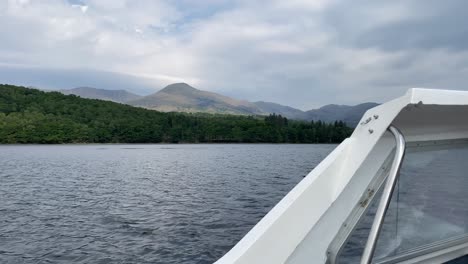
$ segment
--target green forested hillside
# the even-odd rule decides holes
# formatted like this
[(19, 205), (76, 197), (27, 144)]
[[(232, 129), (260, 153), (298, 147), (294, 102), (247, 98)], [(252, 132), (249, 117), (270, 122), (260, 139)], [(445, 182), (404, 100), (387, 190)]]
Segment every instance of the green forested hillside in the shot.
[(56, 92), (45, 92), (28, 88), (9, 85), (0, 85), (0, 143), (149, 143), (168, 142), (172, 143), (183, 142), (191, 143), (202, 142), (244, 142), (253, 143), (257, 142), (272, 143), (339, 143), (353, 131), (343, 123), (325, 124), (321, 122), (308, 122), (292, 121), (277, 115), (271, 115), (267, 117), (171, 113), (164, 113), (101, 100), (85, 99), (72, 95), (66, 95)]

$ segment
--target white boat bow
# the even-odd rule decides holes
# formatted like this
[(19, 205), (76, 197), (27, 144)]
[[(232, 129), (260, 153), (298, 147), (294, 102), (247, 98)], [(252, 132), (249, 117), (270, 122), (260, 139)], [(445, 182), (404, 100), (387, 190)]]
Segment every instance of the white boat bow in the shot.
[[(224, 256), (216, 264), (248, 263), (337, 263), (340, 252), (361, 218), (365, 214), (374, 198), (390, 172), (395, 149), (395, 137), (387, 130), (391, 125), (399, 129), (406, 140), (407, 145), (414, 148), (427, 145), (458, 144), (468, 139), (468, 92), (413, 88), (401, 97), (371, 109), (366, 112), (350, 138), (346, 139), (295, 187)], [(461, 250), (442, 248), (445, 252), (439, 252), (435, 249), (428, 253), (412, 257), (407, 255), (404, 260), (389, 263), (438, 263), (468, 254), (468, 246), (460, 242)]]

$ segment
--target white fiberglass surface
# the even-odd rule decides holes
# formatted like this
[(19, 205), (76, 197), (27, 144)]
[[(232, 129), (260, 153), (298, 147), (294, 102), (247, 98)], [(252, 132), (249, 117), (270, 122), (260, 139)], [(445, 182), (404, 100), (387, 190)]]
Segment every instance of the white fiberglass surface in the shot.
[[(378, 240), (374, 260), (396, 256), (420, 247), (462, 235), (468, 234), (468, 147), (442, 150), (433, 150), (408, 153), (405, 157), (399, 178)], [(377, 205), (380, 198), (379, 193), (369, 207), (368, 211), (352, 233), (338, 257), (338, 263), (359, 263), (374, 216)]]

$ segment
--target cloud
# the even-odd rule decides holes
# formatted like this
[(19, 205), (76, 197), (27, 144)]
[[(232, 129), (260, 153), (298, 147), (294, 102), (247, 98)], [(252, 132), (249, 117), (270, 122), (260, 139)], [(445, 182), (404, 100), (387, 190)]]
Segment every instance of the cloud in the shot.
[[(124, 81), (130, 91), (136, 86), (155, 90), (174, 81), (185, 81), (200, 88), (250, 100), (267, 100), (307, 109), (329, 103), (343, 103), (352, 104), (364, 101), (385, 101), (401, 94), (408, 88), (416, 86), (462, 89), (468, 78), (468, 20), (463, 12), (468, 6), (463, 0), (435, 1), (396, 1), (386, 2), (367, 0), (349, 1), (329, 0), (253, 1), (239, 0), (235, 1), (219, 0), (202, 1), (184, 0), (169, 1), (161, 0), (150, 1), (108, 0), (48, 0), (38, 1), (2, 0), (0, 4), (0, 54), (1, 72), (9, 67), (19, 72), (18, 64), (42, 71), (36, 82), (49, 87), (44, 74), (60, 68), (68, 73), (78, 69), (99, 73), (83, 75), (83, 82), (105, 85), (100, 78), (102, 72), (113, 72), (117, 75), (131, 76), (136, 85)], [(143, 86), (137, 81), (139, 77), (145, 80)]]
[(34, 67), (20, 65), (0, 64), (0, 83), (6, 83), (33, 87), (50, 90), (67, 89), (84, 86), (107, 89), (113, 89), (117, 90), (122, 89), (130, 90), (135, 93), (142, 95), (146, 95), (155, 92), (155, 87), (161, 87), (166, 82), (161, 82), (160, 80), (141, 76), (136, 76), (111, 72), (73, 68), (73, 69)]
[(86, 13), (87, 9), (88, 11), (88, 6), (86, 5), (72, 4), (71, 6), (75, 8), (79, 8), (83, 13)]

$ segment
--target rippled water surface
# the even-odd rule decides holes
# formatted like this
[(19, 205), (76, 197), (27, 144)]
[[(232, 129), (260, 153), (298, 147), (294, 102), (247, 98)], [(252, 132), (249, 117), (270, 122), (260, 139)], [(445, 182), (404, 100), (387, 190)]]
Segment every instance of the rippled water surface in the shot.
[(42, 146), (0, 146), (0, 263), (212, 263), (226, 252), (291, 189), (333, 149), (336, 145), (56, 145)]

